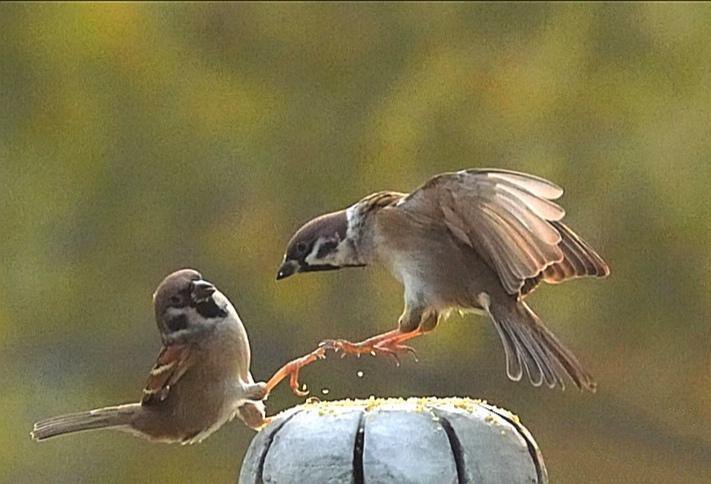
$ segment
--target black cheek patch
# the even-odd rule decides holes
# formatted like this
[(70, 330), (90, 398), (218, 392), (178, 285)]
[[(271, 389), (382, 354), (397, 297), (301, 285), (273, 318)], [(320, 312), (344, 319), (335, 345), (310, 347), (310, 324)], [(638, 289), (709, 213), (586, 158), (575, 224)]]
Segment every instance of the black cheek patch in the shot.
[(339, 243), (336, 241), (329, 241), (324, 243), (320, 246), (316, 256), (319, 260), (323, 258), (329, 253), (335, 250)]
[(224, 318), (227, 316), (227, 312), (223, 309), (218, 306), (212, 298), (207, 299), (209, 300), (202, 301), (195, 306), (198, 313), (205, 318)]
[(181, 330), (186, 329), (188, 325), (188, 320), (186, 314), (180, 314), (173, 317), (167, 321), (166, 326), (171, 332), (175, 332)]

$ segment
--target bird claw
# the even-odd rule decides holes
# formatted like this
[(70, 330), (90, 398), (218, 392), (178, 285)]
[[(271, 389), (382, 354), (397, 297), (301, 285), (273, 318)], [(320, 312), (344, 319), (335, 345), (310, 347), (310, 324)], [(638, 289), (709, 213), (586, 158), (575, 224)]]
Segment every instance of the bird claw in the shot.
[(289, 385), (291, 389), (294, 394), (300, 397), (304, 397), (308, 396), (309, 392), (307, 386), (303, 384), (303, 391), (299, 383), (298, 378), (300, 368), (295, 368), (290, 375), (290, 380)]
[(395, 343), (396, 344), (379, 344), (374, 346), (374, 352), (370, 352), (376, 357), (378, 353), (387, 355), (392, 357), (395, 361), (396, 366), (401, 366), (401, 360), (399, 355), (403, 353), (408, 353), (412, 355), (415, 362), (419, 362), (415, 349), (409, 346)]
[(340, 353), (340, 357), (343, 358), (348, 355), (354, 355), (358, 357), (362, 354), (372, 354), (375, 350), (373, 345), (360, 343), (354, 343), (344, 339), (327, 339), (329, 340), (324, 340), (319, 343), (319, 348), (326, 350), (330, 350), (336, 353)]
[(396, 352), (389, 348), (378, 348), (370, 353), (372, 356), (376, 357), (380, 354), (386, 355), (393, 358), (396, 367), (401, 366), (401, 362), (399, 357)]
[(349, 350), (354, 344), (342, 339), (328, 339), (320, 342), (317, 348), (321, 348), (325, 350), (330, 350), (334, 352), (334, 353), (343, 352), (345, 355), (348, 347)]
[(398, 355), (401, 353), (408, 353), (412, 354), (415, 361), (418, 361), (416, 351), (412, 347), (392, 341), (385, 341), (373, 344), (367, 342), (359, 343), (355, 343), (342, 339), (330, 339), (319, 342), (319, 349), (330, 350), (336, 353), (340, 353), (340, 357), (343, 358), (349, 354), (359, 357), (363, 354), (369, 354), (375, 357), (385, 355), (394, 358), (396, 365), (400, 366), (401, 362)]
[(289, 385), (293, 393), (300, 397), (304, 397), (310, 394), (306, 385), (301, 386), (298, 379), (301, 368), (319, 359), (325, 359), (326, 355), (326, 350), (320, 347), (310, 353), (286, 364), (279, 370), (275, 374), (267, 383), (266, 387), (269, 392), (283, 379), (289, 376)]
[(370, 354), (374, 356), (388, 356), (393, 358), (397, 367), (401, 365), (400, 354), (405, 353), (411, 354), (417, 363), (418, 360), (415, 349), (402, 343), (404, 339), (409, 339), (421, 333), (408, 333), (403, 336), (395, 331), (390, 333), (371, 338), (359, 343), (355, 343), (342, 339), (330, 339), (321, 341), (315, 350), (286, 364), (272, 376), (266, 385), (267, 394), (285, 378), (289, 376), (289, 385), (293, 393), (301, 398), (309, 395), (308, 387), (300, 385), (298, 378), (301, 368), (317, 360), (326, 358), (327, 351), (331, 350), (342, 358), (350, 354), (359, 357), (363, 354)]
[(406, 353), (410, 354), (415, 362), (419, 362), (419, 361), (416, 350), (412, 347), (407, 345), (399, 344), (398, 344), (393, 347), (393, 350), (397, 353)]

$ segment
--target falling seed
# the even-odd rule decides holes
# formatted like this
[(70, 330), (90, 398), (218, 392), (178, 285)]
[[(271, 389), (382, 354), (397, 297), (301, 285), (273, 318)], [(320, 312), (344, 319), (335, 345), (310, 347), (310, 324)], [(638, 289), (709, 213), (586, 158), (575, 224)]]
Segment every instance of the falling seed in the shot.
[(326, 388), (325, 388), (321, 390), (321, 393), (325, 395), (329, 394), (330, 390)]
[(363, 378), (364, 374), (364, 372), (359, 370), (358, 372), (357, 370), (357, 377), (359, 378)]

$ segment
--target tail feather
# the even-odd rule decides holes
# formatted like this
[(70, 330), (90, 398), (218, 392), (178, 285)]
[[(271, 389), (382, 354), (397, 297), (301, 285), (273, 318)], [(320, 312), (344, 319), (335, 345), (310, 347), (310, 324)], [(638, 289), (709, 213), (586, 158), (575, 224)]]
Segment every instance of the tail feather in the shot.
[(35, 423), (31, 435), (34, 440), (41, 441), (53, 437), (65, 434), (83, 431), (110, 428), (119, 428), (127, 426), (132, 420), (136, 411), (140, 406), (139, 404), (128, 404), (119, 406), (109, 407), (54, 417)]
[(529, 362), (524, 365), (526, 369), (529, 379), (534, 386), (539, 386), (545, 381), (546, 385), (552, 388), (557, 385), (564, 386), (563, 380), (556, 373), (548, 363), (549, 357), (548, 353), (545, 349), (533, 335), (529, 327), (525, 327), (519, 332), (512, 332), (518, 343), (517, 349), (522, 355), (524, 361)]
[(595, 392), (596, 385), (592, 377), (582, 366), (572, 352), (568, 350), (542, 322), (534, 312), (522, 301), (493, 302), (486, 297), (482, 304), (488, 312), (498, 332), (506, 354), (508, 377), (516, 381), (520, 380), (525, 369), (529, 379), (534, 386), (539, 386), (544, 382), (551, 388), (558, 386), (565, 388), (564, 377), (566, 373), (578, 388)]

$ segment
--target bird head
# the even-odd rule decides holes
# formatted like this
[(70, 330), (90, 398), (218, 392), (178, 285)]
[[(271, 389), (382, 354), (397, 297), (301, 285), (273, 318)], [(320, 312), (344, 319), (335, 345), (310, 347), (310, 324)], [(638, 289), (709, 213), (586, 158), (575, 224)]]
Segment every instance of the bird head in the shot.
[(225, 317), (223, 296), (217, 290), (213, 284), (203, 279), (200, 273), (192, 269), (182, 269), (169, 275), (160, 283), (153, 296), (156, 321), (163, 333), (175, 332), (186, 328), (190, 325), (193, 318), (208, 319)]
[(343, 267), (364, 266), (359, 262), (355, 248), (354, 243), (348, 236), (348, 223), (347, 209), (322, 215), (301, 226), (288, 243), (283, 262), (277, 274), (277, 280), (285, 278), (299, 272), (309, 272), (335, 270)]

